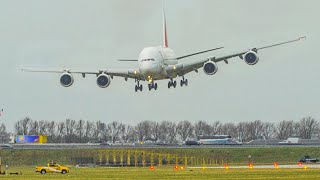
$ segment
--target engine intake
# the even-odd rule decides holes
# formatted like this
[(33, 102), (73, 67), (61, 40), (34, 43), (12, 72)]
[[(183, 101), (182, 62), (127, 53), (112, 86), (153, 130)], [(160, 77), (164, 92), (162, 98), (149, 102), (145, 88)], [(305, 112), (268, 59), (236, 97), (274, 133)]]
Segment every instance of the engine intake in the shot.
[(68, 87), (72, 85), (74, 81), (73, 77), (70, 73), (66, 72), (62, 74), (60, 78), (60, 84), (65, 87)]
[(108, 75), (104, 74), (100, 74), (97, 78), (97, 85), (101, 88), (105, 88), (109, 86), (111, 81), (110, 77)]
[(203, 72), (204, 70), (205, 74), (209, 75), (213, 75), (214, 74), (218, 71), (218, 67), (215, 62), (209, 61), (205, 63), (203, 67)]
[(244, 56), (244, 59), (247, 64), (249, 65), (253, 65), (257, 64), (258, 60), (259, 62), (259, 57), (257, 53), (253, 51), (251, 51), (247, 52)]

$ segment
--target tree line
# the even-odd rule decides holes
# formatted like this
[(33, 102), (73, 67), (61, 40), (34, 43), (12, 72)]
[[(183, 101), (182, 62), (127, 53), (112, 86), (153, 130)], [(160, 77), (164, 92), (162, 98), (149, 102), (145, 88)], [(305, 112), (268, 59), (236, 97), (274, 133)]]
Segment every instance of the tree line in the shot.
[(231, 135), (234, 140), (241, 142), (246, 142), (258, 139), (273, 139), (284, 140), (290, 137), (299, 137), (305, 139), (320, 138), (320, 126), (318, 121), (311, 117), (304, 117), (298, 121), (288, 120), (284, 120), (277, 123), (265, 122), (258, 120), (251, 122), (238, 122), (240, 123), (231, 122), (223, 123), (219, 121), (215, 121), (211, 123), (204, 121), (198, 121), (194, 123), (187, 121), (174, 122), (170, 121), (154, 122), (156, 121), (143, 121), (135, 125), (126, 124), (114, 121), (109, 123), (99, 121), (77, 120), (67, 119), (61, 122), (44, 120), (38, 121), (26, 117), (15, 123), (14, 129), (14, 133), (8, 133), (4, 124), (0, 124), (0, 143), (4, 143), (9, 142), (10, 134), (19, 135), (47, 135), (49, 143), (77, 143), (100, 142), (118, 142), (125, 143), (143, 141), (147, 141), (169, 143), (175, 143), (183, 141), (189, 138), (195, 138), (201, 135)]

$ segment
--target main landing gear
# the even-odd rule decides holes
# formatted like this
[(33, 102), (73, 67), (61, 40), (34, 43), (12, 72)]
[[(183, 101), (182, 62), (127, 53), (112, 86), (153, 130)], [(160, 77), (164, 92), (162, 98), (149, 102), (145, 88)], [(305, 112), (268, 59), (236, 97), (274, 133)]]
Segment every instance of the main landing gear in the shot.
[(141, 85), (139, 80), (136, 80), (137, 84), (136, 86), (135, 84), (135, 92), (139, 91), (138, 90), (142, 92), (143, 88), (143, 86)]
[(182, 80), (180, 80), (180, 86), (183, 87), (183, 85), (188, 86), (188, 80), (183, 77), (185, 76), (182, 76)]
[(157, 90), (158, 85), (156, 85), (158, 84), (153, 82), (150, 84), (148, 84), (149, 91), (151, 91), (153, 89)]
[(170, 89), (172, 87), (176, 88), (177, 82), (171, 78), (170, 77), (170, 81), (168, 83), (168, 88)]
[[(175, 88), (176, 88), (177, 82), (171, 78), (170, 77), (170, 81), (168, 83), (168, 88), (174, 87)], [(180, 80), (180, 86), (182, 87), (185, 86), (183, 85), (188, 86), (188, 80), (183, 77), (185, 76), (182, 76), (182, 80)]]

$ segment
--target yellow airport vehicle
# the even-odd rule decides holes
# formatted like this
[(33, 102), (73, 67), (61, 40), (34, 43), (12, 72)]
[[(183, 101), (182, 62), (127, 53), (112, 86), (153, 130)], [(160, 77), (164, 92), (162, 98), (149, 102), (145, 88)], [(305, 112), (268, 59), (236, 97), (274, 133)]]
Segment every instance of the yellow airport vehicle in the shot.
[(65, 166), (62, 166), (56, 163), (48, 163), (47, 167), (41, 166), (37, 166), (35, 167), (36, 171), (36, 172), (40, 172), (41, 174), (52, 173), (60, 173), (65, 174), (70, 172), (69, 168)]

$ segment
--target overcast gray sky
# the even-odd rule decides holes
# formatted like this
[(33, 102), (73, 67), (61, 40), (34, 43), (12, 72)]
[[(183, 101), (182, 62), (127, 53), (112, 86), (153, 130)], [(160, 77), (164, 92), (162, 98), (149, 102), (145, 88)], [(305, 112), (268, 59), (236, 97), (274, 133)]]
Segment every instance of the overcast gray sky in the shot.
[(121, 78), (115, 78), (107, 89), (100, 89), (95, 83), (96, 77), (90, 76), (84, 79), (80, 76), (75, 75), (75, 84), (69, 88), (62, 87), (59, 83), (59, 74), (22, 73), (20, 67), (47, 68), (70, 68), (84, 70), (131, 68), (137, 67), (136, 63), (116, 62), (121, 58), (136, 58), (143, 47), (162, 45), (162, 0), (54, 0), (50, 1), (36, 0), (1, 0), (0, 5), (0, 83), (0, 108), (5, 108), (4, 116), (0, 117), (0, 123), (5, 123), (12, 131), (15, 122), (27, 116), (35, 120), (48, 120), (63, 121), (67, 118), (109, 122), (116, 121), (134, 124), (144, 120), (160, 121), (165, 120), (173, 121), (188, 120), (194, 122), (198, 120), (232, 122), (260, 120), (274, 122), (285, 120), (297, 120), (305, 116), (312, 116), (319, 120), (320, 62), (318, 57), (320, 27), (318, 22), (320, 1), (314, 0), (263, 0), (166, 0), (166, 10), (169, 44), (178, 56), (202, 50), (223, 46), (226, 49), (183, 60), (192, 61), (210, 56), (226, 54), (256, 46), (267, 45), (274, 42), (293, 39), (303, 35), (308, 36), (306, 41), (266, 50), (260, 52), (260, 62), (254, 66), (249, 66), (237, 58), (230, 60), (229, 65), (219, 63), (219, 72), (213, 76), (206, 76), (202, 70), (188, 74), (189, 87), (167, 89), (167, 81), (158, 82), (159, 87), (157, 91), (134, 93), (134, 80), (126, 82)]

